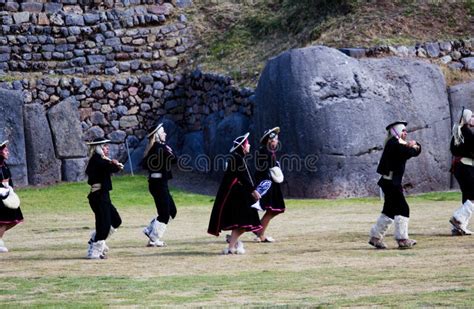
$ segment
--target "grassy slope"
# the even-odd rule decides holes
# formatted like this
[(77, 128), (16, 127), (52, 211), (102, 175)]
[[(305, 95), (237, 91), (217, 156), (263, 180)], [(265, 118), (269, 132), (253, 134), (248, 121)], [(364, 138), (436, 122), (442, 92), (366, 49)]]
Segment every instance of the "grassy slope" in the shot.
[(230, 74), (241, 84), (255, 86), (259, 75), (267, 59), (285, 50), (315, 44), (322, 44), (334, 47), (369, 47), (387, 44), (394, 45), (410, 45), (420, 42), (466, 38), (474, 34), (474, 2), (470, 0), (462, 1), (438, 1), (384, 0), (378, 1), (334, 0), (330, 1), (324, 0), (256, 0), (252, 1), (196, 1), (194, 6), (187, 11), (196, 30), (196, 36), (200, 42), (196, 50), (196, 61), (204, 70), (215, 71)]
[(268, 232), (279, 241), (274, 244), (255, 244), (250, 241), (252, 235), (243, 235), (248, 254), (241, 256), (223, 256), (218, 253), (225, 245), (223, 238), (217, 239), (205, 233), (213, 197), (173, 191), (178, 207), (178, 216), (169, 227), (165, 239), (169, 246), (165, 248), (145, 248), (145, 239), (140, 231), (154, 213), (151, 198), (147, 191), (145, 177), (114, 177), (113, 201), (122, 215), (123, 225), (108, 243), (111, 249), (110, 258), (105, 261), (89, 261), (84, 259), (87, 238), (93, 224), (93, 217), (85, 198), (87, 187), (84, 183), (59, 185), (41, 189), (31, 188), (17, 190), (23, 201), (25, 223), (6, 234), (5, 241), (12, 251), (0, 256), (0, 307), (53, 307), (64, 308), (124, 306), (208, 306), (212, 307), (269, 306), (295, 307), (308, 306), (372, 306), (376, 305), (412, 307), (439, 306), (470, 307), (474, 304), (473, 272), (469, 263), (473, 256), (472, 239), (468, 237), (446, 238), (449, 232), (447, 219), (460, 198), (458, 192), (436, 193), (409, 198), (412, 211), (411, 234), (420, 242), (414, 250), (404, 251), (396, 250), (391, 235), (386, 239), (391, 250), (379, 251), (371, 249), (367, 244), (367, 232), (380, 210), (379, 199), (313, 200), (288, 200), (288, 211), (273, 221)]
[[(22, 207), (26, 207), (34, 213), (46, 211), (61, 212), (71, 212), (89, 210), (88, 202), (86, 197), (90, 187), (82, 181), (75, 183), (63, 183), (48, 187), (29, 187), (18, 190), (22, 200)], [(140, 175), (136, 176), (117, 176), (113, 178), (113, 189), (111, 192), (111, 198), (114, 204), (119, 205), (120, 208), (134, 208), (148, 207), (153, 204), (153, 200), (148, 191), (147, 181), (145, 176)], [(354, 203), (364, 204), (367, 203), (376, 203), (379, 198), (352, 198), (341, 200), (311, 199), (300, 199), (290, 200), (286, 203), (290, 206), (288, 207), (309, 205), (319, 207), (330, 207), (338, 205), (348, 205)], [(181, 207), (208, 207), (212, 206), (214, 200), (214, 196), (195, 194), (172, 188), (171, 192), (177, 205)], [(459, 192), (433, 192), (410, 197), (409, 201), (457, 201), (459, 198)]]

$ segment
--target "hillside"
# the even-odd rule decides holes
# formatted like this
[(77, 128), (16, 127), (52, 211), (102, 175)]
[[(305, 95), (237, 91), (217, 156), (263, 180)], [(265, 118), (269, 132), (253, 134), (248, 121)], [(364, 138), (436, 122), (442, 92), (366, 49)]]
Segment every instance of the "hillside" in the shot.
[(200, 64), (203, 70), (220, 72), (230, 74), (240, 84), (254, 86), (267, 59), (287, 49), (317, 44), (321, 44), (333, 47), (370, 47), (384, 45), (412, 45), (422, 42), (445, 40), (454, 40), (467, 38), (474, 33), (474, 4), (473, 0), (461, 1), (420, 1), (398, 0), (393, 1), (329, 0), (255, 0), (251, 1), (196, 1), (194, 6), (190, 7), (187, 13), (193, 25), (198, 43), (195, 50), (196, 55), (193, 65)]

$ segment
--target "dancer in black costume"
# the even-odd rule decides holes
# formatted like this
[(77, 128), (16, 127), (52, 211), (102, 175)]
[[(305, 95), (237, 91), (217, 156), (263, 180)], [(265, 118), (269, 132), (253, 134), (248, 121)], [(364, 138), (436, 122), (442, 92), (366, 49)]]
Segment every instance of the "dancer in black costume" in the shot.
[(171, 219), (175, 218), (177, 213), (177, 209), (168, 187), (168, 180), (172, 179), (171, 164), (177, 161), (170, 146), (166, 145), (166, 133), (162, 123), (151, 129), (148, 135), (149, 140), (147, 148), (144, 155), (143, 166), (148, 172), (149, 191), (154, 199), (158, 215), (157, 217), (153, 218), (148, 226), (144, 228), (143, 232), (149, 239), (148, 246), (153, 247), (160, 247), (165, 246), (162, 238)]
[(12, 176), (9, 168), (6, 161), (9, 157), (8, 140), (7, 140), (0, 143), (0, 212), (0, 253), (4, 253), (8, 252), (8, 250), (4, 243), (3, 239), (4, 233), (23, 221), (23, 217), (21, 209), (19, 207), (14, 209), (6, 207), (2, 200), (8, 198), (11, 193), (13, 185)]
[(454, 126), (450, 149), (454, 157), (452, 171), (460, 186), (462, 194), (462, 204), (453, 214), (450, 220), (452, 227), (452, 235), (470, 235), (473, 233), (467, 228), (474, 209), (474, 134), (471, 129), (474, 125), (474, 119), (472, 111), (467, 109), (463, 109), (460, 122)]
[(87, 258), (92, 259), (105, 259), (109, 249), (105, 242), (108, 237), (112, 235), (122, 222), (121, 218), (117, 210), (111, 201), (109, 193), (112, 189), (111, 174), (118, 172), (123, 169), (123, 165), (116, 160), (109, 159), (109, 146), (106, 144), (111, 141), (103, 138), (97, 138), (92, 142), (87, 143), (90, 147), (90, 158), (86, 169), (86, 173), (88, 177), (88, 184), (92, 187), (88, 196), (89, 204), (95, 215), (95, 231), (92, 232), (89, 242), (89, 246)]
[(208, 228), (208, 233), (218, 236), (222, 230), (232, 230), (228, 247), (223, 250), (223, 254), (244, 254), (245, 250), (243, 244), (238, 238), (245, 232), (257, 232), (262, 229), (257, 210), (250, 206), (260, 199), (260, 194), (255, 189), (255, 185), (244, 157), (250, 152), (250, 146), (248, 139), (249, 133), (246, 134), (238, 137), (233, 141), (233, 146), (230, 150), (231, 156), (226, 163), (226, 167), (222, 181), (217, 193), (212, 211)]
[(271, 185), (267, 192), (263, 194), (260, 203), (261, 208), (266, 211), (261, 220), (262, 225), (262, 229), (257, 233), (256, 242), (274, 242), (273, 238), (269, 236), (265, 236), (265, 232), (271, 220), (276, 216), (284, 212), (285, 210), (285, 204), (281, 187), (281, 183), (283, 180), (279, 162), (277, 159), (277, 151), (279, 144), (279, 138), (280, 128), (276, 127), (265, 131), (260, 140), (260, 145), (256, 157), (256, 174), (255, 172), (256, 183), (259, 184), (265, 181), (271, 181)]
[(416, 241), (408, 237), (409, 206), (407, 203), (403, 194), (402, 181), (405, 169), (406, 161), (412, 157), (418, 156), (421, 151), (421, 145), (414, 141), (406, 142), (407, 132), (406, 128), (407, 122), (402, 121), (398, 121), (391, 124), (386, 127), (388, 134), (380, 162), (376, 172), (382, 175), (378, 183), (384, 194), (385, 200), (382, 212), (376, 223), (371, 229), (370, 234), (369, 244), (379, 249), (383, 249), (387, 248), (386, 244), (382, 241), (389, 227), (395, 222), (395, 231), (394, 236), (400, 249), (412, 248), (416, 243)]

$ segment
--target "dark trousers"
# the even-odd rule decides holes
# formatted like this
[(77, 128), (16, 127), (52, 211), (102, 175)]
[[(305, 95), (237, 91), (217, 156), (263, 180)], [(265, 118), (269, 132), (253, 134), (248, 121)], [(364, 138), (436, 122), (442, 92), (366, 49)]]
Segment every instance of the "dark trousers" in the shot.
[(395, 185), (389, 180), (381, 179), (378, 184), (381, 187), (385, 197), (384, 202), (382, 213), (392, 219), (398, 215), (408, 217), (410, 212), (409, 207), (403, 194), (403, 190), (401, 185)]
[(454, 175), (459, 184), (462, 194), (462, 200), (463, 204), (467, 200), (474, 200), (474, 167), (466, 165), (460, 162), (455, 165), (454, 170)]
[(117, 228), (121, 225), (122, 221), (120, 216), (117, 210), (112, 203), (110, 199), (110, 196), (108, 191), (99, 190), (89, 194), (88, 197), (90, 206), (93, 211), (95, 215), (95, 224), (96, 232), (95, 241), (105, 240), (110, 232), (110, 227)]
[(168, 224), (170, 217), (174, 219), (176, 217), (177, 211), (175, 204), (171, 195), (170, 194), (167, 182), (167, 180), (149, 178), (149, 191), (154, 199), (158, 215), (157, 220), (162, 223)]

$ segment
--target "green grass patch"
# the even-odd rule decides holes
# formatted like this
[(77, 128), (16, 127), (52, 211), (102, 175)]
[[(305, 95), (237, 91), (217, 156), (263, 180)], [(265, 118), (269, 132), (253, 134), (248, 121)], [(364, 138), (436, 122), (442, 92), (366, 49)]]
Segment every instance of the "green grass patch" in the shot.
[[(76, 183), (63, 183), (46, 187), (33, 187), (23, 188), (18, 190), (22, 200), (22, 207), (26, 208), (30, 211), (57, 211), (61, 212), (68, 211), (77, 211), (89, 209), (87, 197), (90, 187), (84, 182)], [(148, 190), (148, 183), (145, 176), (139, 175), (137, 176), (118, 176), (113, 178), (113, 189), (111, 193), (112, 202), (119, 208), (147, 207), (154, 204), (153, 199)], [(333, 207), (338, 205), (365, 204), (379, 205), (381, 202), (379, 197), (367, 197), (365, 198), (331, 199), (287, 199), (286, 202), (289, 207)], [(208, 207), (212, 205), (215, 197), (211, 196), (186, 192), (175, 188), (171, 188), (171, 192), (176, 204), (180, 207)], [(408, 202), (445, 201), (459, 201), (461, 197), (459, 192), (450, 191), (452, 192), (434, 192), (416, 195), (407, 196)]]
[[(314, 268), (303, 271), (280, 271), (276, 270), (260, 271), (243, 271), (237, 274), (200, 275), (160, 276), (145, 279), (115, 276), (32, 278), (5, 278), (0, 284), (0, 296), (3, 300), (3, 305), (33, 305), (33, 307), (61, 307), (72, 308), (114, 306), (180, 306), (192, 303), (197, 304), (215, 301), (225, 302), (226, 295), (232, 295), (233, 302), (227, 305), (250, 306), (259, 306), (272, 304), (272, 306), (316, 306), (369, 306), (373, 305), (394, 306), (400, 305), (400, 294), (385, 293), (368, 296), (349, 296), (339, 286), (351, 286), (362, 294), (368, 294), (369, 289), (399, 281), (401, 275), (410, 276), (410, 269), (385, 269), (381, 271), (368, 269), (363, 272), (351, 267), (335, 267), (333, 268)], [(436, 306), (471, 306), (474, 300), (473, 286), (464, 288), (438, 289), (434, 291), (408, 291), (403, 294), (403, 307)], [(22, 298), (8, 300), (8, 296), (15, 296), (20, 289), (22, 293)], [(435, 279), (433, 274), (422, 274), (427, 281)], [(454, 278), (446, 278), (455, 286), (460, 283)], [(277, 300), (270, 295), (279, 295)]]
[[(31, 211), (76, 211), (85, 209), (89, 209), (88, 199), (87, 198), (90, 188), (85, 182), (78, 182), (76, 183), (63, 183), (46, 187), (31, 187), (19, 189), (18, 191), (22, 201), (22, 207), (26, 207)], [(111, 192), (111, 197), (113, 204), (120, 208), (137, 207), (149, 206), (150, 204), (154, 204), (153, 199), (148, 190), (148, 182), (145, 176), (137, 175), (139, 176), (119, 176), (113, 177), (113, 189)], [(194, 206), (203, 206), (211, 204), (215, 198), (211, 196), (189, 193), (171, 187), (171, 192), (176, 204), (181, 207)]]
[(466, 0), (465, 2), (465, 6), (467, 10), (469, 13), (469, 15), (473, 16), (474, 14), (474, 0)]
[(252, 233), (246, 233), (240, 238), (245, 244), (246, 254), (226, 256), (219, 254), (226, 244), (223, 235), (218, 238), (206, 234), (213, 197), (171, 189), (178, 207), (178, 216), (169, 226), (164, 238), (168, 246), (161, 248), (146, 247), (147, 238), (141, 232), (154, 214), (153, 200), (148, 191), (146, 176), (114, 176), (112, 198), (123, 217), (123, 225), (107, 242), (110, 248), (109, 259), (97, 261), (86, 260), (87, 242), (93, 226), (93, 217), (86, 199), (89, 187), (86, 183), (65, 183), (43, 188), (23, 188), (18, 190), (24, 204), (25, 222), (5, 234), (4, 240), (10, 250), (9, 254), (0, 254), (0, 308), (87, 308), (122, 307), (355, 307), (383, 306), (388, 307), (471, 307), (474, 302), (473, 273), (469, 262), (473, 259), (472, 240), (468, 237), (451, 237), (448, 220), (460, 199), (459, 192), (437, 192), (407, 197), (413, 210), (409, 233), (419, 242), (413, 250), (398, 250), (391, 229), (385, 240), (390, 248), (376, 251), (367, 244), (367, 234), (382, 208), (378, 197), (329, 200), (325, 199), (286, 199), (288, 211), (272, 220), (266, 235), (276, 238), (274, 244), (254, 243)]

